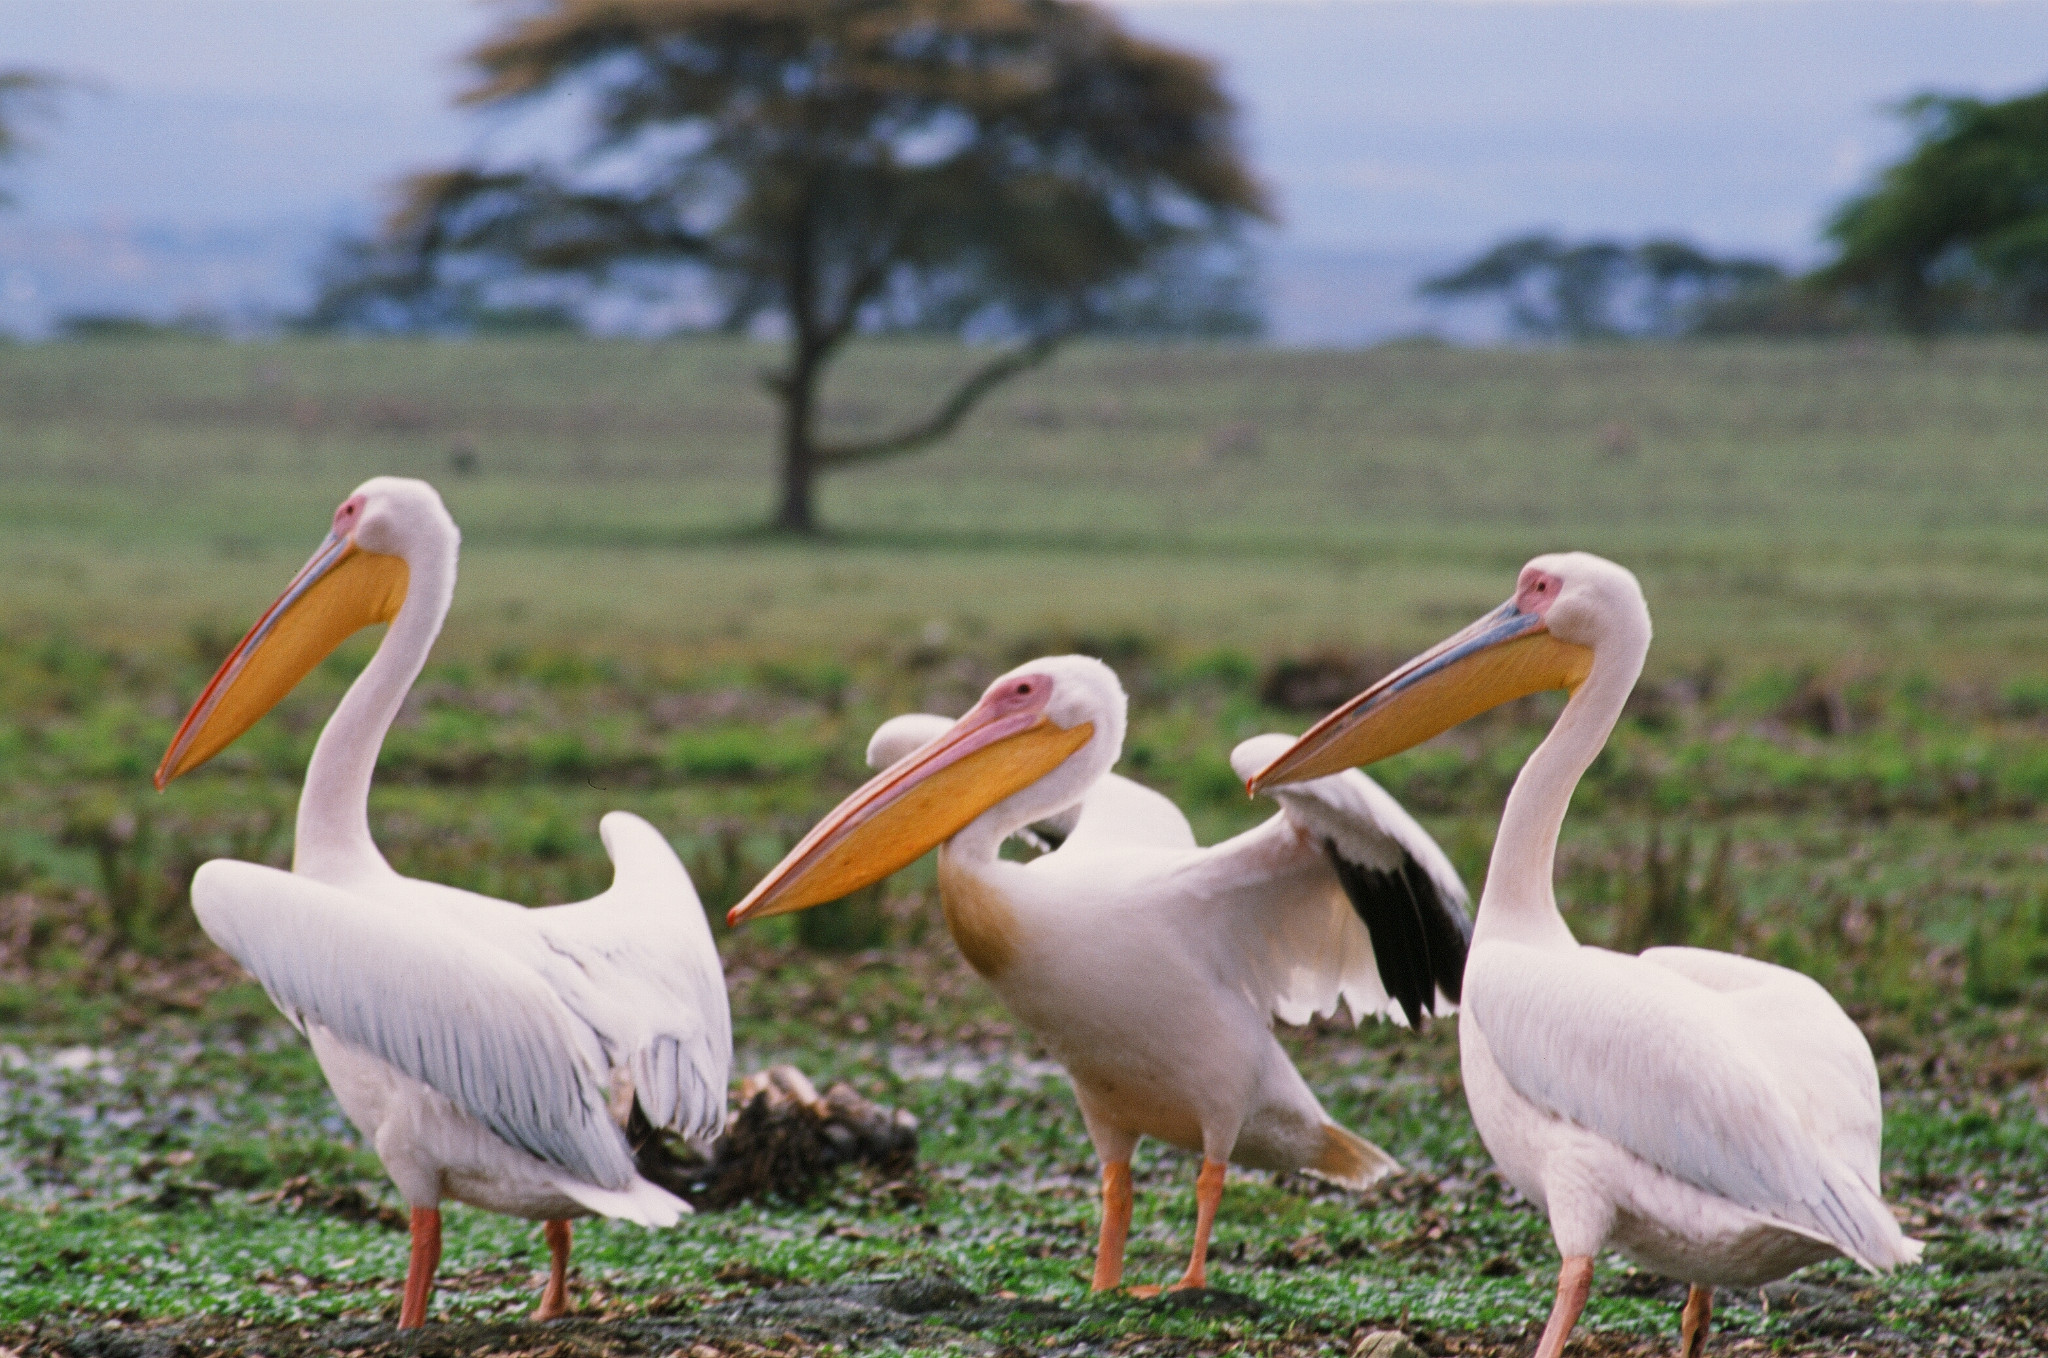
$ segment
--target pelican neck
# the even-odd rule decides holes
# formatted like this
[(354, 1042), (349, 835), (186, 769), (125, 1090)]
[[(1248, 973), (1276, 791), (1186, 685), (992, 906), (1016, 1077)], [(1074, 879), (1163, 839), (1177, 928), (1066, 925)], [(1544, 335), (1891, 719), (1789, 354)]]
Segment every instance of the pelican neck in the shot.
[(374, 655), (347, 691), (316, 742), (297, 809), (293, 871), (335, 885), (395, 874), (371, 838), (367, 816), (367, 797), (382, 743), (423, 666), (448, 612), (455, 581), (456, 547), (452, 541), (407, 556), (407, 596)]
[(1562, 824), (1577, 785), (1610, 736), (1643, 665), (1648, 645), (1647, 626), (1639, 641), (1633, 637), (1616, 638), (1604, 648), (1596, 647), (1592, 667), (1538, 748), (1529, 756), (1508, 795), (1494, 844), (1474, 928), (1473, 946), (1495, 939), (1552, 947), (1576, 947), (1576, 941), (1558, 908), (1554, 891), (1555, 855)]

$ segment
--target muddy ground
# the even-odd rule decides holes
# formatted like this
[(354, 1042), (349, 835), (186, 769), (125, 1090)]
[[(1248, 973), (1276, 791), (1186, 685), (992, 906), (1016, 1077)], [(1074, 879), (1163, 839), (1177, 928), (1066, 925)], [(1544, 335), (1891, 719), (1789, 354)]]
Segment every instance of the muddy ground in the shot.
[[(932, 1351), (982, 1355), (1034, 1354), (1199, 1355), (1246, 1352), (1281, 1357), (1334, 1352), (1400, 1358), (1415, 1354), (1503, 1358), (1532, 1351), (1534, 1333), (1437, 1333), (1422, 1327), (1400, 1336), (1415, 1348), (1406, 1350), (1383, 1326), (1347, 1334), (1304, 1318), (1293, 1335), (1255, 1337), (1230, 1333), (1230, 1320), (1259, 1317), (1264, 1308), (1252, 1298), (1217, 1288), (1144, 1300), (1120, 1298), (1082, 1309), (974, 1291), (941, 1274), (822, 1287), (767, 1286), (703, 1305), (679, 1298), (651, 1298), (630, 1314), (583, 1314), (548, 1323), (434, 1322), (405, 1333), (390, 1322), (341, 1321), (313, 1326), (256, 1325), (221, 1318), (133, 1323), (116, 1319), (76, 1325), (58, 1321), (0, 1330), (0, 1342), (24, 1358), (297, 1358), (447, 1358), (483, 1354), (522, 1358), (711, 1358), (715, 1355), (800, 1355), (857, 1351)], [(1983, 1279), (1975, 1301), (1995, 1297), (2011, 1326), (2003, 1337), (1981, 1334), (1967, 1347), (1929, 1346), (1871, 1328), (1855, 1294), (1839, 1288), (1780, 1283), (1758, 1298), (1722, 1296), (1723, 1306), (1772, 1305), (1791, 1331), (1771, 1339), (1722, 1335), (1710, 1341), (1709, 1353), (1894, 1354), (1934, 1351), (2002, 1355), (2038, 1354), (2048, 1345), (2048, 1275), (2010, 1276)], [(1221, 1322), (1223, 1333), (1206, 1340), (1149, 1336), (1127, 1328), (1146, 1311), (1205, 1315)], [(1581, 1334), (1569, 1349), (1582, 1358), (1630, 1358), (1672, 1351), (1670, 1341), (1611, 1334)]]

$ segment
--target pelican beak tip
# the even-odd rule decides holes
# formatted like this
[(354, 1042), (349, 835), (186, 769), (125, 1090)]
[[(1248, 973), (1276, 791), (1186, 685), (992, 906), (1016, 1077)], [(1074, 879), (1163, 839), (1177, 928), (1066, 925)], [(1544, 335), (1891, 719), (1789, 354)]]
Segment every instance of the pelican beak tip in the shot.
[(1254, 797), (1265, 794), (1275, 787), (1303, 781), (1293, 776), (1291, 770), (1280, 767), (1284, 756), (1247, 780), (1247, 793)]
[(769, 879), (763, 879), (739, 902), (729, 909), (725, 916), (727, 927), (732, 928), (749, 923), (756, 918), (783, 912), (765, 907), (770, 883)]

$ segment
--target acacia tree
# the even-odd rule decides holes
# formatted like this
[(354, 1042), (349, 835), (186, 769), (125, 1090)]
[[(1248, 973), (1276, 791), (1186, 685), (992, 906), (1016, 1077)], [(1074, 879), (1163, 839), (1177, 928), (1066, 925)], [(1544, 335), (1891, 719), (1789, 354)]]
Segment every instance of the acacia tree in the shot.
[(1610, 312), (1612, 294), (1629, 254), (1615, 243), (1598, 241), (1569, 246), (1550, 234), (1536, 234), (1504, 240), (1453, 272), (1424, 281), (1418, 290), (1425, 296), (1446, 299), (1494, 295), (1505, 301), (1511, 326), (1531, 338), (1582, 340), (1616, 337), (1620, 332)]
[(1580, 341), (1623, 338), (1632, 335), (1673, 336), (1690, 332), (1719, 307), (1742, 294), (1777, 284), (1784, 274), (1767, 260), (1715, 257), (1682, 240), (1656, 238), (1631, 246), (1600, 240), (1569, 244), (1552, 235), (1540, 233), (1503, 240), (1455, 271), (1424, 281), (1418, 289), (1424, 296), (1443, 299), (1497, 297), (1506, 304), (1509, 322), (1517, 332), (1534, 339)]
[[(779, 528), (814, 532), (819, 475), (916, 450), (950, 433), (986, 393), (1133, 300), (1162, 261), (1195, 259), (1267, 208), (1233, 138), (1234, 111), (1209, 62), (1132, 37), (1107, 12), (1076, 0), (541, 0), (470, 55), (482, 81), (463, 97), (474, 106), (511, 106), (568, 94), (586, 102), (585, 138), (578, 156), (508, 169), (474, 165), (414, 178), (387, 238), (387, 267), (419, 290), (507, 273), (645, 280), (651, 269), (707, 288), (723, 326), (741, 331), (766, 320), (786, 338), (786, 359), (763, 380), (781, 409)], [(819, 386), (828, 367), (855, 335), (893, 329), (945, 332), (997, 342), (924, 417), (875, 438), (831, 440), (819, 428)]]
[(1907, 102), (1900, 112), (1917, 126), (1919, 144), (1907, 157), (1887, 170), (1872, 191), (1845, 204), (1827, 226), (1827, 235), (1841, 250), (1837, 259), (1814, 276), (1819, 286), (1871, 305), (1911, 330), (1926, 331), (1961, 322), (2048, 329), (2048, 89), (2030, 96), (2001, 102), (1926, 95)]

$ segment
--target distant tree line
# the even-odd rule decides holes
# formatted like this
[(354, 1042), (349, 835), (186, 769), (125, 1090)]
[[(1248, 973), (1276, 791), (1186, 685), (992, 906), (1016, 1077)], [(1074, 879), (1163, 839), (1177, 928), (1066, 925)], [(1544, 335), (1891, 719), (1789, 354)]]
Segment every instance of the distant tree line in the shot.
[(1715, 258), (1684, 240), (1658, 239), (1632, 246), (1604, 239), (1572, 243), (1538, 232), (1502, 241), (1466, 264), (1420, 285), (1422, 295), (1441, 300), (1486, 298), (1504, 307), (1510, 327), (1527, 338), (1568, 341), (1723, 334), (1821, 334), (1890, 328), (1922, 334), (2001, 330), (2048, 331), (2048, 91), (2001, 102), (1925, 94), (1900, 106), (1916, 135), (1916, 146), (1870, 190), (1842, 206), (1824, 228), (1837, 257), (1820, 269), (1798, 276), (1765, 259)]
[(1769, 260), (1715, 257), (1680, 239), (1654, 239), (1632, 247), (1609, 241), (1568, 242), (1541, 232), (1504, 241), (1455, 271), (1424, 281), (1421, 293), (1438, 300), (1493, 296), (1505, 305), (1510, 326), (1519, 334), (1533, 339), (1581, 341), (1643, 336), (1668, 337), (1702, 331), (1733, 303), (1784, 284), (1784, 271)]

